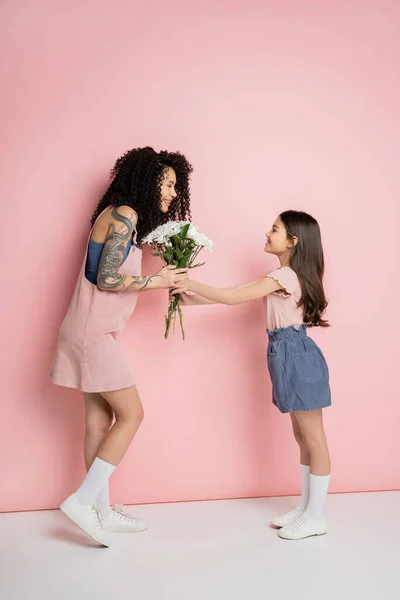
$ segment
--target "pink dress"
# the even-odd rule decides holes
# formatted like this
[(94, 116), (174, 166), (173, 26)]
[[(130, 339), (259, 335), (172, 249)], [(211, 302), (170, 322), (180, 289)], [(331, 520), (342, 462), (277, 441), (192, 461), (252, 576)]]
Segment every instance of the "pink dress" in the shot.
[[(122, 330), (136, 306), (138, 295), (137, 291), (118, 292), (101, 290), (85, 278), (86, 251), (85, 256), (71, 302), (66, 316), (61, 326), (56, 353), (50, 373), (51, 380), (58, 385), (78, 389), (84, 392), (114, 391), (134, 386), (134, 378), (115, 335)], [(117, 273), (126, 275), (141, 276), (142, 251), (134, 245)]]

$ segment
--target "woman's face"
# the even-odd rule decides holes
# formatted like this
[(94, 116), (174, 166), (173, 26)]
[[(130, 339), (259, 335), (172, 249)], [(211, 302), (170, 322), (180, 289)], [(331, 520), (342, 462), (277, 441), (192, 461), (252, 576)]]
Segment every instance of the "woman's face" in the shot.
[(175, 188), (176, 184), (176, 174), (173, 168), (167, 168), (164, 172), (164, 176), (162, 181), (161, 190), (161, 210), (163, 213), (167, 213), (169, 209), (171, 203), (177, 195)]

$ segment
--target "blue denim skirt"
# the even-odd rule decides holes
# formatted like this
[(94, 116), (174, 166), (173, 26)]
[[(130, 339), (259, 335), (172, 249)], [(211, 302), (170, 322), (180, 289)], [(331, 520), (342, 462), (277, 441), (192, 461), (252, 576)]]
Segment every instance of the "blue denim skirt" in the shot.
[(327, 407), (331, 405), (331, 394), (329, 382), (329, 372), (327, 364), (321, 351), (312, 339), (307, 336), (307, 326), (303, 325), (299, 328), (295, 327), (282, 328), (272, 331), (268, 331), (269, 341), (267, 352), (267, 361), (273, 389), (272, 399), (275, 406), (283, 413), (298, 411), (308, 411)]

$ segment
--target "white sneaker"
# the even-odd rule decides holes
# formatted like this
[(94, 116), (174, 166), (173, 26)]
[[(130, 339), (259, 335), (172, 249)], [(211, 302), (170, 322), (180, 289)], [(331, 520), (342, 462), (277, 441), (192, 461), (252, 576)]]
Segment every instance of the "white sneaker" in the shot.
[(300, 506), (292, 510), (281, 516), (274, 517), (270, 522), (271, 525), (277, 528), (281, 528), (291, 524), (295, 521), (298, 516), (304, 513), (305, 509)]
[(124, 511), (123, 505), (113, 505), (111, 508), (111, 512), (102, 521), (102, 527), (105, 532), (112, 533), (124, 533), (141, 532), (147, 529), (147, 526), (144, 520), (137, 518), (130, 514)]
[(103, 530), (97, 509), (93, 506), (83, 505), (76, 498), (74, 493), (62, 503), (60, 507), (61, 511), (67, 516), (87, 534), (90, 538), (106, 547), (110, 546), (110, 541), (109, 537)]
[(297, 540), (307, 538), (307, 537), (323, 535), (327, 533), (327, 526), (325, 518), (318, 520), (312, 518), (310, 514), (305, 511), (295, 519), (293, 523), (286, 526), (279, 530), (278, 534), (280, 538), (291, 540)]

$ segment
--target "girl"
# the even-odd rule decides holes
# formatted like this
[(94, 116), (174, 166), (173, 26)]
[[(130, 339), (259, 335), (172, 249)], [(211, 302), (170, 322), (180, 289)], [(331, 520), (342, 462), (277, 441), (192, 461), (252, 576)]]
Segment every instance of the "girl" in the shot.
[(143, 419), (143, 410), (134, 379), (115, 336), (122, 330), (136, 305), (138, 293), (151, 289), (162, 289), (177, 285), (187, 274), (187, 270), (165, 267), (157, 274), (141, 275), (141, 241), (152, 230), (169, 219), (186, 220), (190, 218), (189, 178), (192, 167), (181, 153), (157, 152), (148, 147), (129, 151), (117, 161), (112, 172), (112, 183), (93, 213), (87, 250), (69, 309), (60, 329), (58, 345), (50, 375), (54, 384), (82, 390), (85, 402), (86, 422), (84, 453), (87, 475), (79, 489), (62, 503), (61, 510), (89, 536), (104, 546), (110, 546), (109, 532), (134, 532), (146, 529), (145, 523), (125, 512), (120, 506), (109, 507), (109, 478), (127, 450)]
[[(273, 388), (272, 401), (282, 413), (290, 413), (294, 436), (300, 448), (302, 483), (302, 493), (299, 506), (288, 513), (273, 519), (270, 523), (279, 529), (279, 537), (287, 539), (298, 539), (326, 533), (325, 507), (330, 471), (330, 459), (323, 426), (322, 409), (331, 405), (328, 367), (321, 351), (307, 335), (307, 327), (329, 327), (323, 316), (327, 305), (323, 287), (324, 259), (319, 225), (315, 219), (304, 212), (286, 211), (279, 216), (268, 234), (264, 251), (279, 257), (281, 267), (257, 281), (240, 287), (219, 289), (207, 286), (190, 279), (183, 281), (173, 293), (180, 293), (183, 305), (218, 303), (230, 305), (243, 303), (265, 297), (268, 339), (267, 360)], [(187, 295), (186, 291), (194, 292), (198, 295)]]

